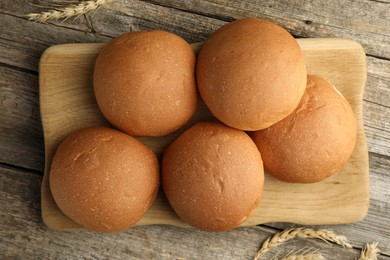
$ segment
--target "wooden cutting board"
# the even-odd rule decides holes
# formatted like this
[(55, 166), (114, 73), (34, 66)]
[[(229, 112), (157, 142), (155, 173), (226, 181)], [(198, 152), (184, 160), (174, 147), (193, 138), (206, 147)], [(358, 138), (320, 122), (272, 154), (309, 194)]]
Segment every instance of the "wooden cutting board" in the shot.
[[(349, 223), (361, 220), (367, 213), (369, 201), (369, 182), (368, 153), (362, 118), (362, 101), (367, 72), (364, 49), (358, 43), (343, 39), (297, 39), (304, 53), (308, 73), (321, 76), (331, 81), (349, 101), (357, 118), (358, 132), (357, 144), (351, 158), (339, 173), (319, 183), (313, 184), (292, 184), (278, 181), (266, 173), (263, 198), (260, 204), (243, 226), (254, 225), (269, 222), (287, 222), (311, 225), (320, 224), (336, 224)], [(60, 211), (53, 199), (49, 186), (50, 165), (57, 146), (69, 133), (81, 128), (99, 125), (109, 125), (98, 109), (94, 96), (92, 78), (95, 60), (103, 44), (64, 44), (48, 48), (42, 56), (40, 63), (40, 105), (45, 143), (45, 170), (42, 186), (42, 215), (44, 223), (52, 229), (65, 231), (78, 230), (83, 228), (71, 220)], [(151, 208), (136, 225), (165, 224), (187, 227), (176, 215), (161, 191)], [(192, 120), (181, 130), (169, 136), (156, 138), (138, 138), (160, 156), (165, 147), (181, 132), (196, 122), (204, 120), (215, 120), (201, 100), (197, 111)], [(199, 50), (200, 44), (192, 44), (195, 51)]]

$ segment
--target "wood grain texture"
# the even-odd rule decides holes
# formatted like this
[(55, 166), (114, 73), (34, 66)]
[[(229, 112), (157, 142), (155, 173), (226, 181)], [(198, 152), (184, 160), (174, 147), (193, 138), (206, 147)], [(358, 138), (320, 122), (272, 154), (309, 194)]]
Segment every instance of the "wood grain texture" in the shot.
[[(353, 41), (338, 39), (300, 39), (298, 41), (303, 51), (308, 73), (323, 76), (335, 84), (351, 104), (357, 118), (358, 130), (358, 140), (353, 155), (341, 172), (319, 183), (313, 184), (292, 184), (281, 182), (267, 175), (265, 181), (263, 198), (259, 206), (243, 225), (253, 225), (275, 221), (280, 221), (305, 224), (335, 224), (355, 222), (363, 218), (367, 212), (369, 196), (368, 185), (368, 155), (362, 119), (362, 101), (366, 75), (365, 55), (361, 46)], [(100, 113), (93, 96), (92, 78), (94, 62), (102, 44), (76, 45), (67, 44), (51, 47), (42, 56), (40, 64), (40, 91), (41, 113), (45, 138), (46, 160), (45, 174), (42, 187), (42, 215), (45, 222), (49, 227), (59, 230), (73, 230), (81, 227), (60, 212), (51, 196), (48, 181), (51, 160), (58, 145), (68, 134), (78, 129), (94, 125), (107, 124)], [(186, 226), (173, 212), (162, 193), (160, 193), (151, 208), (136, 225), (167, 224), (179, 226)], [(160, 155), (168, 144), (177, 137), (178, 133), (160, 138), (139, 138), (156, 153)], [(195, 122), (213, 118), (205, 107), (202, 104), (193, 118), (186, 126), (192, 126)]]
[[(98, 42), (107, 41), (109, 37), (115, 37), (125, 32), (136, 30), (161, 29), (176, 33), (190, 42), (197, 42), (205, 40), (211, 33), (228, 21), (244, 17), (262, 17), (281, 25), (295, 35), (301, 37), (338, 37), (352, 39), (362, 44), (368, 54), (390, 59), (390, 51), (388, 47), (390, 43), (390, 30), (388, 25), (390, 21), (390, 4), (373, 1), (343, 1), (333, 0), (324, 2), (320, 1), (285, 0), (281, 1), (229, 1), (223, 0), (201, 1), (159, 0), (136, 1), (132, 0), (116, 0), (102, 8), (91, 17), (86, 19), (82, 16), (79, 20), (70, 19), (66, 21), (50, 21), (49, 24), (36, 26), (32, 23), (26, 21), (24, 14), (31, 12), (39, 12), (56, 7), (56, 3), (64, 3), (60, 0), (49, 1), (45, 0), (16, 0), (12, 1), (1, 1), (0, 6), (0, 12), (5, 14), (2, 22), (14, 26), (27, 26), (26, 31), (20, 31), (24, 37), (13, 34), (3, 38), (21, 41), (25, 37), (35, 39), (37, 34), (29, 34), (30, 30), (38, 31), (40, 27), (46, 29), (40, 31), (51, 44), (58, 44), (65, 41), (72, 42)], [(15, 44), (26, 55), (22, 47)], [(40, 40), (40, 44), (46, 44)], [(68, 37), (73, 33), (73, 37)]]
[(5, 67), (0, 67), (0, 148), (0, 163), (12, 164), (31, 169), (42, 171), (44, 168), (44, 162), (43, 158), (44, 152), (43, 140), (40, 115), (39, 112), (38, 87), (38, 77), (35, 75), (28, 74)]
[[(64, 26), (42, 25), (27, 21), (26, 19), (7, 14), (0, 14), (0, 36), (0, 62), (28, 70), (37, 72), (39, 60), (41, 55), (44, 50), (52, 45), (64, 43), (91, 42), (102, 42), (110, 40), (110, 37), (97, 35), (92, 33), (86, 33), (83, 31), (69, 29)], [(18, 7), (11, 0), (9, 3), (13, 6)], [(4, 1), (0, 1), (0, 5), (5, 3)]]
[[(41, 53), (49, 46), (62, 43), (81, 42), (106, 42), (124, 32), (133, 30), (164, 29), (180, 35), (190, 42), (203, 41), (218, 27), (235, 18), (250, 15), (268, 18), (291, 31), (296, 37), (341, 37), (350, 38), (360, 43), (366, 48), (367, 55), (368, 75), (364, 96), (364, 121), (370, 156), (370, 208), (367, 216), (363, 221), (349, 225), (335, 225), (328, 227), (350, 238), (355, 248), (361, 248), (365, 242), (378, 241), (383, 254), (390, 256), (389, 215), (390, 167), (388, 123), (390, 119), (390, 77), (389, 44), (390, 12), (389, 1), (354, 0), (264, 1), (228, 1), (224, 0), (192, 1), (159, 0), (147, 1), (119, 0), (91, 15), (65, 21), (52, 21), (47, 24), (32, 23), (23, 14), (51, 9), (59, 3), (64, 4), (65, 0), (1, 0), (0, 5), (0, 68), (0, 79), (9, 79), (9, 74), (15, 72), (12, 80), (1, 80), (0, 100), (9, 99), (10, 103), (3, 102), (0, 107), (1, 119), (0, 162), (41, 171), (44, 151), (42, 146), (43, 134), (34, 131), (40, 128), (39, 120), (31, 120), (29, 109), (39, 110), (37, 93), (38, 81), (36, 74)], [(194, 230), (163, 226), (138, 227), (121, 234), (107, 236), (88, 232), (66, 233), (48, 230), (42, 223), (40, 216), (40, 202), (39, 193), (41, 177), (17, 168), (11, 171), (6, 170), (7, 178), (0, 178), (0, 194), (6, 203), (0, 204), (0, 259), (25, 259), (89, 258), (103, 259), (144, 258), (213, 259), (250, 259), (266, 235), (276, 230), (262, 227), (240, 228), (232, 232), (215, 235)], [(329, 246), (325, 256), (329, 259), (353, 259), (358, 255)], [(294, 247), (298, 249), (307, 246), (318, 247), (305, 240), (300, 240), (292, 243), (287, 251), (283, 247), (269, 253), (279, 252), (281, 256)], [(15, 111), (18, 106), (17, 117), (9, 115), (3, 111)], [(320, 243), (321, 252), (327, 246)], [(4, 132), (5, 128), (18, 130)], [(3, 87), (9, 89), (3, 93)], [(264, 259), (272, 258), (267, 255)]]
[[(104, 234), (84, 231), (74, 232), (57, 232), (49, 229), (42, 223), (40, 215), (40, 192), (41, 177), (26, 171), (22, 172), (7, 168), (0, 167), (0, 196), (7, 199), (7, 203), (0, 203), (0, 259), (7, 259), (107, 259), (252, 259), (264, 240), (275, 233), (276, 229), (265, 227), (250, 227), (239, 228), (233, 231), (218, 233), (212, 233), (170, 226), (158, 225), (131, 228), (125, 232), (113, 234)], [(321, 241), (296, 239), (268, 252), (262, 259), (269, 259), (276, 255), (281, 256), (285, 255), (292, 251), (305, 247), (317, 249), (329, 260), (354, 259), (358, 256), (360, 250), (352, 249), (345, 249), (325, 243)], [(380, 256), (378, 260), (389, 260), (390, 257)], [(364, 242), (359, 242), (356, 247), (362, 247)]]
[[(239, 1), (216, 0), (202, 1), (160, 0), (145, 0), (141, 1), (127, 0), (115, 0), (94, 15), (93, 24), (80, 21), (50, 22), (57, 25), (69, 27), (85, 31), (91, 31), (91, 26), (98, 35), (117, 35), (129, 30), (143, 30), (153, 28), (158, 28), (178, 33), (191, 42), (202, 40), (217, 28), (229, 21), (245, 17), (261, 17), (272, 21), (283, 26), (295, 35), (302, 37), (337, 37), (348, 38), (360, 42), (365, 48), (368, 54), (386, 58), (390, 58), (390, 51), (387, 47), (390, 43), (390, 3), (383, 1), (342, 1), (332, 0), (324, 2), (319, 0), (305, 1), (301, 0), (263, 1), (253, 1), (249, 0)], [(28, 5), (23, 9), (27, 12), (37, 12), (45, 10), (49, 4), (47, 0), (35, 0), (33, 4)], [(14, 15), (22, 17), (22, 13), (18, 6), (6, 0), (2, 7)], [(26, 3), (22, 0), (17, 0), (14, 2)], [(61, 2), (61, 0), (56, 0), (51, 2)]]
[[(367, 53), (372, 55), (390, 58), (390, 50), (388, 47), (390, 44), (390, 28), (388, 25), (390, 22), (390, 3), (382, 1), (352, 1), (348, 2), (340, 1), (312, 1), (296, 0), (292, 1), (288, 0), (276, 1), (253, 1), (249, 0), (239, 1), (215, 0), (197, 2), (193, 1), (169, 0), (148, 0), (144, 2), (154, 3), (159, 6), (166, 7), (172, 7), (176, 9), (185, 11), (190, 10), (195, 13), (225, 21), (230, 21), (245, 17), (258, 17), (267, 19), (281, 25), (293, 34), (302, 37), (335, 37), (348, 38), (357, 41), (363, 45)], [(127, 7), (127, 1), (119, 1), (115, 4)], [(112, 7), (108, 6), (108, 8), (117, 8), (113, 3)]]

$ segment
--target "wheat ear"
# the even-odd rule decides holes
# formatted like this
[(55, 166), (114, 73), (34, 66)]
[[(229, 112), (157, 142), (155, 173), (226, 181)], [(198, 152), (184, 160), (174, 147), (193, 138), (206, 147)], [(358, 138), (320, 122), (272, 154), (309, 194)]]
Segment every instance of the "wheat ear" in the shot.
[(254, 258), (256, 260), (263, 254), (272, 248), (276, 247), (282, 243), (297, 237), (302, 238), (313, 238), (322, 240), (325, 242), (329, 242), (334, 243), (347, 248), (353, 248), (347, 241), (346, 237), (336, 234), (332, 231), (326, 230), (324, 229), (316, 230), (309, 228), (291, 228), (275, 234), (274, 236), (270, 237), (264, 242)]
[(358, 260), (377, 260), (377, 258), (380, 253), (380, 251), (378, 247), (378, 242), (375, 242), (371, 243), (367, 243), (364, 247)]
[(52, 10), (45, 11), (40, 13), (31, 13), (26, 15), (30, 20), (39, 22), (44, 23), (50, 20), (57, 20), (62, 19), (66, 20), (67, 19), (75, 16), (79, 16), (96, 10), (100, 7), (114, 0), (91, 0), (89, 1), (84, 1), (76, 5), (70, 5), (65, 7)]

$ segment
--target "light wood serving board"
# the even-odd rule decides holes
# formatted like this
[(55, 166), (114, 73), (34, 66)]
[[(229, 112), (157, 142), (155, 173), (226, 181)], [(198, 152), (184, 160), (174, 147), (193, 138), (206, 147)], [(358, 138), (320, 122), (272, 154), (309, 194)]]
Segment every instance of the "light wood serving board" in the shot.
[[(362, 118), (362, 101), (367, 72), (364, 50), (358, 43), (343, 39), (297, 39), (304, 53), (308, 74), (320, 75), (332, 82), (348, 100), (352, 106), (357, 119), (358, 131), (357, 144), (350, 160), (340, 172), (322, 182), (314, 184), (294, 184), (278, 181), (266, 173), (263, 198), (258, 207), (242, 226), (247, 226), (270, 222), (287, 222), (303, 224), (339, 224), (360, 221), (367, 213), (369, 201), (369, 182), (368, 153)], [(44, 223), (52, 229), (65, 231), (82, 230), (81, 226), (71, 220), (60, 211), (53, 199), (49, 186), (50, 165), (57, 146), (69, 133), (81, 128), (99, 125), (109, 125), (98, 109), (94, 96), (92, 78), (95, 60), (100, 50), (106, 44), (64, 44), (48, 48), (42, 56), (40, 63), (40, 106), (45, 142), (45, 171), (42, 186), (42, 215)], [(164, 224), (187, 227), (177, 216), (167, 202), (161, 190), (153, 205), (137, 225)], [(138, 138), (160, 156), (167, 145), (181, 132), (196, 122), (204, 120), (215, 120), (200, 100), (197, 112), (191, 121), (181, 130), (169, 136), (157, 138)], [(192, 44), (195, 51), (199, 50), (200, 44)]]

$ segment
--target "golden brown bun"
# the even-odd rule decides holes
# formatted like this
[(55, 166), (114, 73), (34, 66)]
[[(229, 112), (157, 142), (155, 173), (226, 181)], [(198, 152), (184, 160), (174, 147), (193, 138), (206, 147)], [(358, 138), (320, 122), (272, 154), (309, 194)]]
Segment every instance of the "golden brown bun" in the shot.
[(248, 18), (233, 22), (224, 26), (214, 33), (201, 48), (198, 58), (196, 71), (198, 88), (201, 96), (212, 113), (221, 121), (234, 128), (251, 131), (263, 129), (281, 120), (291, 113), (297, 106), (303, 94), (306, 84), (306, 72), (303, 55), (297, 42), (286, 30), (275, 24), (264, 20), (253, 18)]
[(306, 91), (300, 103), (295, 111), (285, 119), (270, 127), (264, 130), (255, 132), (253, 135), (255, 142), (262, 155), (265, 169), (272, 175), (280, 180), (288, 182), (311, 183), (320, 181), (330, 176), (340, 170), (350, 157), (353, 151), (356, 141), (357, 129), (355, 116), (348, 101), (326, 80), (315, 76), (308, 76), (308, 82)]
[(195, 55), (189, 44), (181, 38), (173, 34), (162, 31), (144, 31), (127, 33), (117, 38), (102, 49), (97, 59), (94, 72), (94, 90), (99, 107), (106, 119), (119, 129), (131, 135), (140, 136), (162, 136), (173, 132), (185, 124), (195, 112), (197, 101), (197, 94), (194, 75), (195, 65)]
[(176, 139), (165, 151), (162, 164), (162, 177), (163, 187), (169, 202), (180, 218), (192, 226), (207, 231), (222, 231), (231, 229), (238, 226), (246, 220), (259, 203), (263, 190), (264, 173), (260, 154), (250, 137), (242, 131), (234, 129), (218, 123), (202, 122), (193, 126)]
[(63, 213), (76, 222), (89, 229), (104, 232), (113, 232), (123, 230), (133, 225), (141, 218), (151, 205), (156, 196), (159, 185), (159, 167), (157, 159), (153, 152), (138, 140), (116, 130), (104, 127), (94, 127), (77, 131), (69, 136), (59, 145), (52, 162), (50, 174), (50, 188), (55, 201)]

